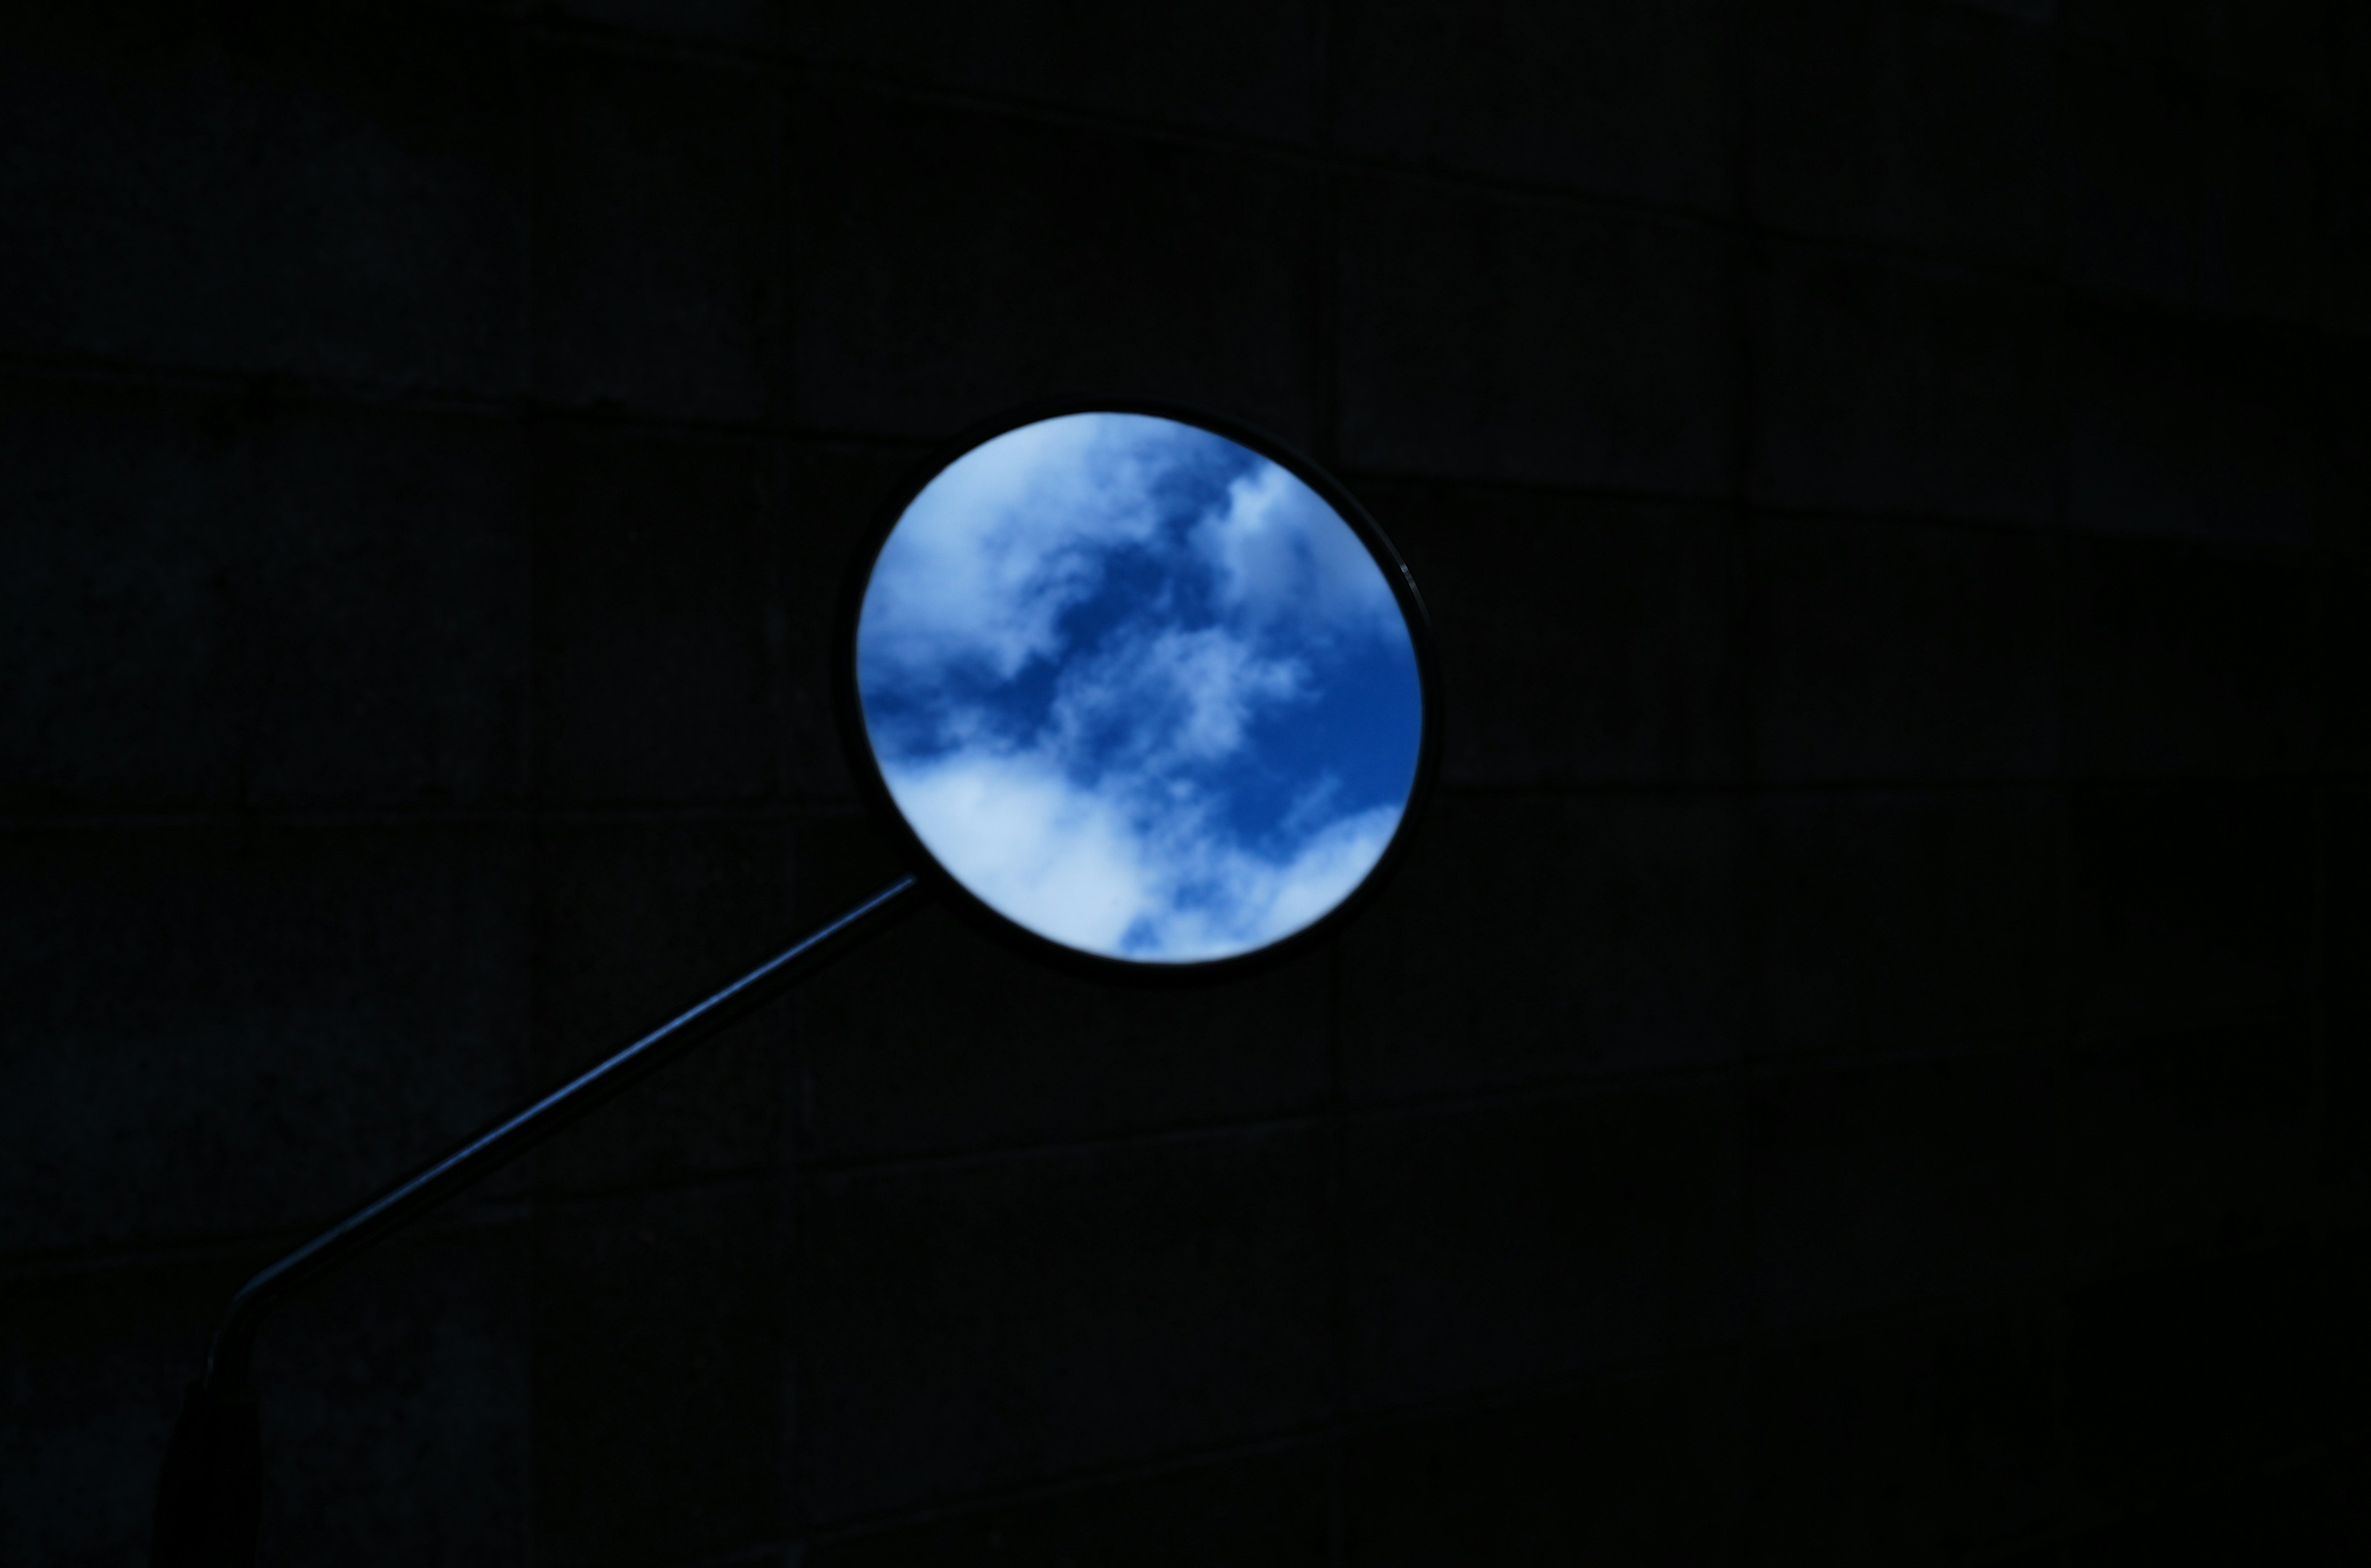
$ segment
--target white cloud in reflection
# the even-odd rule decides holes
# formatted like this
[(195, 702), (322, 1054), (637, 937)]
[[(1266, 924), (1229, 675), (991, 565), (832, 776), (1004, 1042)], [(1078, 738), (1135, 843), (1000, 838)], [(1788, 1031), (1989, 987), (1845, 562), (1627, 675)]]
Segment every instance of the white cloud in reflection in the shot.
[(868, 729), (892, 794), (931, 853), (988, 905), (1050, 939), (1093, 952), (1163, 963), (1221, 957), (1264, 945), (1318, 918), (1356, 887), (1390, 841), (1412, 780), (1420, 720), (1414, 663), (1395, 602), (1365, 548), (1323, 501), (1286, 470), (1208, 432), (1147, 416), (1089, 413), (1044, 421), (997, 437), (948, 466), (910, 505), (878, 557), (859, 626), (859, 674)]

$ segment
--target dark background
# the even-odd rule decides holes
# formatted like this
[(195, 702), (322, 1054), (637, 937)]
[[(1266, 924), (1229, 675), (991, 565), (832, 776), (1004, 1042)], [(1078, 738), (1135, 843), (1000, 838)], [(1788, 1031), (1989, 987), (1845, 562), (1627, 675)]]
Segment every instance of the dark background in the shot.
[(212, 1319), (243, 1274), (410, 1165), (719, 982), (893, 871), (838, 761), (822, 674), (839, 569), (875, 499), (957, 427), (1040, 394), (1174, 396), (1267, 426), (1338, 469), (1404, 548), (1434, 606), (1452, 705), (1444, 785), (1404, 875), (1337, 943), (1280, 972), (1204, 994), (1119, 994), (1039, 971), (929, 915), (276, 1320), (260, 1346), (272, 1564), (2015, 1562), (2362, 1561), (2371, 1537), (2371, 1080), (2366, 1080), (2371, 444), (2371, 17), (2343, 1), (1035, 0), (1002, 6), (742, 1), (142, 8), (11, 6), (0, 86), (0, 1561), (140, 1562), (161, 1445)]

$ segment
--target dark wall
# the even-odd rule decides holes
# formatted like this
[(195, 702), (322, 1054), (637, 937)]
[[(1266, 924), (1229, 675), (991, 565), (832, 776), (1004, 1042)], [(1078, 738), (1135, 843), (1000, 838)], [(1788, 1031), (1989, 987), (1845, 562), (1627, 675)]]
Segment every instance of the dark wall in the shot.
[(919, 453), (968, 421), (1042, 393), (1174, 395), (1266, 425), (1338, 467), (1403, 546), (1435, 608), (1452, 702), (1446, 783), (1405, 875), (1338, 944), (1280, 972), (1201, 995), (1114, 994), (1041, 972), (928, 915), (275, 1320), (260, 1351), (273, 1564), (2048, 1562), (2371, 1555), (2369, 794), (2371, 20), (2346, 1), (1210, 0), (489, 4), (11, 7), (0, 75), (0, 1561), (137, 1563), (162, 1442), (213, 1316), (243, 1274), (386, 1180), (758, 957), (893, 870), (839, 764), (821, 672), (850, 540)]

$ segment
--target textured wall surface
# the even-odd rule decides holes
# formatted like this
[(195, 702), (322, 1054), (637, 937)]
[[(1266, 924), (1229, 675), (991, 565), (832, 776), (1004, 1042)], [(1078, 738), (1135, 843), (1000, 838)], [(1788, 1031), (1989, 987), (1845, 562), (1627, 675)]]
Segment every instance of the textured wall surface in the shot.
[(2371, 1559), (2371, 16), (2347, 0), (594, 0), (320, 7), (14, 5), (0, 64), (0, 1562), (137, 1564), (163, 1440), (214, 1314), (243, 1274), (415, 1161), (720, 982), (894, 870), (850, 795), (824, 690), (831, 605), (853, 536), (920, 452), (970, 421), (1044, 393), (1171, 395), (1263, 423), (1337, 467), (1401, 544), (1434, 605), (1452, 705), (1445, 785), (1404, 875), (1330, 950), (1215, 992), (1143, 997), (1045, 974), (928, 913), (277, 1319), (260, 1348), (272, 1565), (1960, 1563)]

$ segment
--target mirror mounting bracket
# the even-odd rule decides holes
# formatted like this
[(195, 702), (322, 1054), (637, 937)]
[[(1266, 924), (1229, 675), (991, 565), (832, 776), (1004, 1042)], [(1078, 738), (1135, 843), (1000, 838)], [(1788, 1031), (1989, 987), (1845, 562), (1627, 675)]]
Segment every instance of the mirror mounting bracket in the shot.
[(159, 1485), (151, 1554), (152, 1568), (251, 1563), (260, 1514), (260, 1441), (249, 1369), (255, 1339), (264, 1319), (293, 1291), (330, 1273), (436, 1205), (530, 1150), (647, 1077), (766, 1005), (917, 905), (919, 882), (907, 874), (716, 993), (389, 1188), (299, 1248), (254, 1275), (238, 1290), (213, 1336), (202, 1376), (191, 1386), (168, 1447)]

